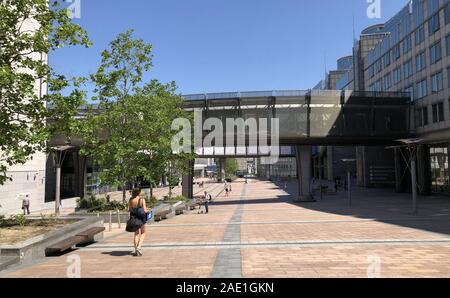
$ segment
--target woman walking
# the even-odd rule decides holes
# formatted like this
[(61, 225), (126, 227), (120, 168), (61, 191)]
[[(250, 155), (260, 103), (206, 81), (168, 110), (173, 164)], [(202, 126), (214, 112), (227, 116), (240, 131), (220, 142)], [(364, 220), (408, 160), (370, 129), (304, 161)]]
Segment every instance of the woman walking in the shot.
[(130, 221), (133, 222), (137, 229), (134, 233), (134, 240), (135, 256), (142, 256), (142, 245), (145, 239), (146, 233), (146, 229), (147, 215), (148, 211), (145, 200), (140, 197), (141, 189), (135, 188), (132, 192), (132, 196), (129, 201)]

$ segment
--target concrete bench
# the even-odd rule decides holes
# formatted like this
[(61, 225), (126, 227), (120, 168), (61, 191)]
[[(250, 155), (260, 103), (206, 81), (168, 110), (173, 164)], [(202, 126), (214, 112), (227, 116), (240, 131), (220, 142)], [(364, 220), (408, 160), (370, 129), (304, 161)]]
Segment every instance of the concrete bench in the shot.
[(175, 215), (179, 215), (183, 214), (186, 209), (186, 204), (183, 202), (177, 202), (176, 204), (172, 205), (172, 209), (174, 210), (175, 214)]
[(187, 204), (186, 202), (186, 206), (188, 210), (192, 210), (196, 209), (197, 206), (200, 206), (199, 201), (199, 199), (194, 199), (190, 200)]
[(94, 227), (80, 233), (74, 236), (65, 239), (50, 246), (45, 249), (45, 256), (49, 256), (62, 253), (67, 250), (68, 250), (77, 245), (93, 242), (94, 236), (102, 232), (106, 229), (103, 227)]
[(153, 217), (154, 217), (154, 221), (158, 222), (164, 219), (167, 219), (168, 215), (172, 213), (172, 206), (168, 205), (157, 208), (157, 209), (154, 210)]

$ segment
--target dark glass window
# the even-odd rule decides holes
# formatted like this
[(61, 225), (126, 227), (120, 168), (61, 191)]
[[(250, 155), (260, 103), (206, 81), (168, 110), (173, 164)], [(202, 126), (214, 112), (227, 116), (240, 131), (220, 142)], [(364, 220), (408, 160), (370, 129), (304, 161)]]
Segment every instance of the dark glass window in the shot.
[(410, 60), (406, 62), (403, 67), (404, 69), (404, 77), (405, 79), (411, 77), (413, 73), (413, 67), (412, 60)]
[(427, 80), (425, 79), (416, 84), (416, 99), (420, 99), (426, 96), (427, 96), (428, 92), (427, 87)]
[(430, 64), (433, 64), (440, 60), (441, 60), (442, 56), (441, 46), (441, 42), (439, 41), (430, 47)]
[(426, 60), (425, 51), (424, 51), (420, 53), (416, 56), (416, 71), (420, 71), (424, 69), (426, 66)]
[(430, 36), (432, 35), (440, 29), (439, 13), (437, 13), (431, 17), (428, 23), (429, 34)]
[(408, 35), (403, 41), (403, 53), (405, 54), (409, 52), (412, 48), (411, 35)]
[(447, 1), (447, 4), (446, 4), (444, 12), (445, 16), (445, 22), (446, 24), (450, 23), (450, 2)]
[(432, 90), (433, 93), (436, 93), (442, 90), (443, 90), (443, 79), (442, 72), (439, 72), (431, 76)]
[(415, 32), (415, 44), (418, 45), (422, 43), (423, 42), (425, 38), (424, 25), (421, 25)]
[(435, 104), (432, 107), (433, 123), (438, 123), (444, 121), (444, 106), (442, 101), (441, 103)]

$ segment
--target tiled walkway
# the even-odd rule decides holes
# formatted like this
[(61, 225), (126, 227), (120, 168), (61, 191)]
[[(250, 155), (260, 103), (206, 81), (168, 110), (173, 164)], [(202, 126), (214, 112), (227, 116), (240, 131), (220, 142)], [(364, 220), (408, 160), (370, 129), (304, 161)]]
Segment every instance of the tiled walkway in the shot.
[(349, 209), (344, 192), (334, 196), (325, 196), (323, 201), (301, 205), (292, 203), (296, 187), (294, 183), (275, 183), (267, 181), (252, 181), (248, 184), (239, 181), (233, 184), (233, 193), (227, 198), (221, 196), (211, 205), (209, 214), (199, 214), (195, 211), (150, 226), (143, 257), (137, 258), (132, 256), (132, 235), (117, 229), (107, 233), (104, 241), (72, 252), (60, 257), (37, 260), (36, 264), (0, 273), (0, 277), (66, 277), (72, 255), (78, 255), (81, 262), (81, 277), (450, 277), (450, 198), (421, 198), (419, 216), (410, 215), (411, 205), (409, 196), (396, 194), (389, 190), (356, 189), (353, 195), (353, 206)]

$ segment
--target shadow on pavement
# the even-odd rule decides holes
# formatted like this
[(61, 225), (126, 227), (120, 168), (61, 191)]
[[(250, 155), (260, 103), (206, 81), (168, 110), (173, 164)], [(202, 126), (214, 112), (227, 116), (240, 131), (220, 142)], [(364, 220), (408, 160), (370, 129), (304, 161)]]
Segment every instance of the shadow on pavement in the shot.
[(397, 193), (392, 189), (386, 188), (382, 189), (354, 187), (352, 191), (352, 206), (350, 207), (348, 201), (346, 191), (340, 191), (334, 195), (324, 195), (322, 200), (316, 195), (317, 202), (313, 203), (300, 203), (292, 201), (298, 195), (297, 182), (294, 180), (271, 181), (282, 194), (274, 198), (250, 199), (226, 201), (215, 201), (213, 205), (255, 204), (286, 203), (314, 211), (338, 215), (349, 216), (359, 219), (364, 219), (377, 221), (394, 225), (443, 234), (450, 235), (450, 198), (446, 197), (432, 196), (419, 198), (419, 215), (412, 215), (412, 200), (410, 194)]

